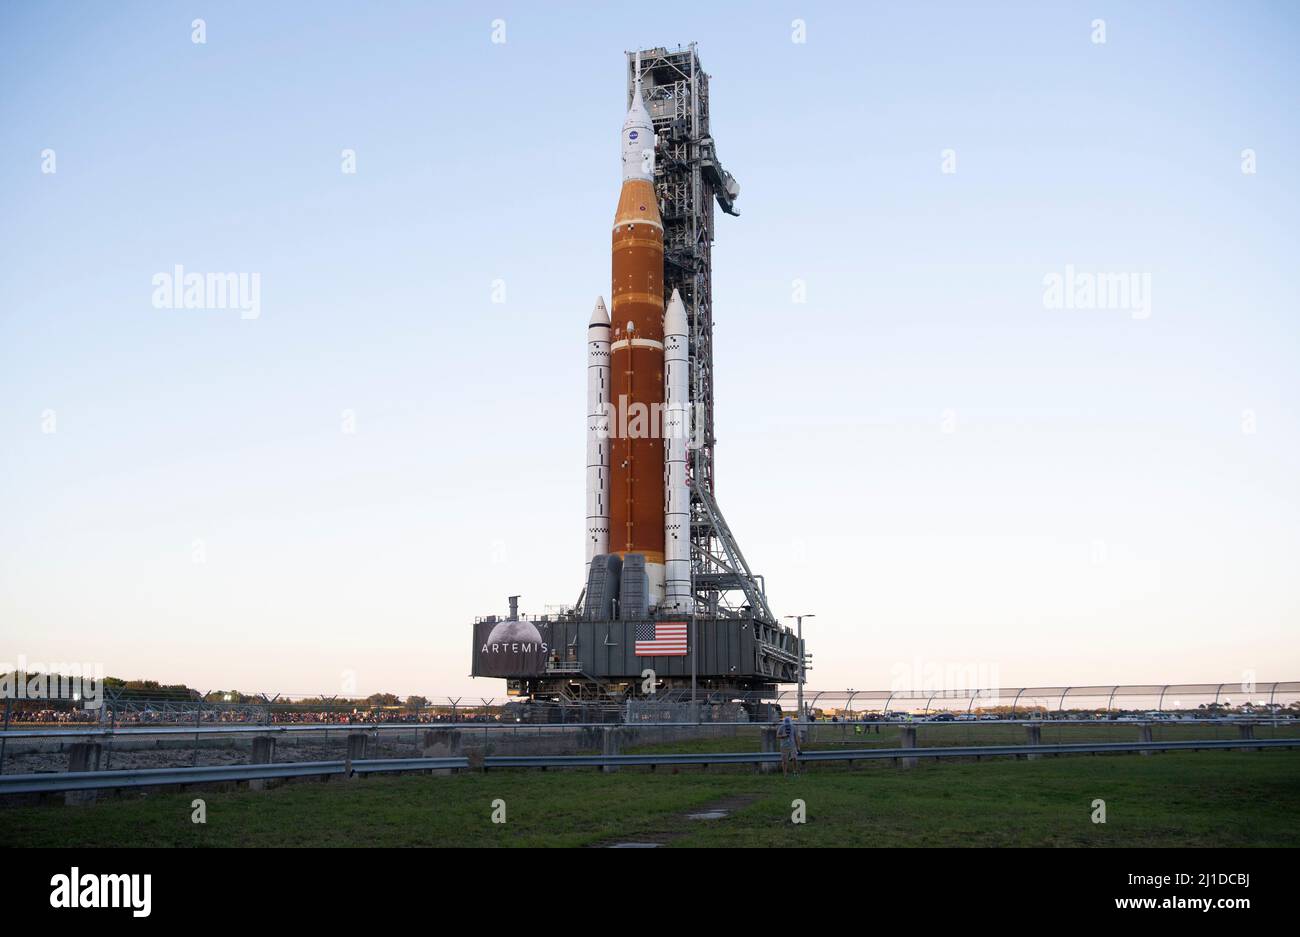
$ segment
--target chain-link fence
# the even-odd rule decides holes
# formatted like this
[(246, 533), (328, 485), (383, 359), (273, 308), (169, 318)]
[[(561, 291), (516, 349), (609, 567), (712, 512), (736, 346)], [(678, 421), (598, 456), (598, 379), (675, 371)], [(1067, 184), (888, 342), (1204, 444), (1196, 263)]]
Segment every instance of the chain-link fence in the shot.
[[(168, 726), (253, 725), (346, 725), (523, 722), (541, 724), (644, 722), (726, 722), (765, 721), (796, 710), (797, 690), (787, 689), (769, 693), (678, 692), (602, 701), (525, 701), (511, 698), (411, 695), (404, 700), (388, 695), (359, 699), (320, 695), (159, 693), (106, 688), (101, 705), (91, 709), (82, 699), (4, 699), (3, 726), (28, 725)], [(1050, 720), (1233, 718), (1300, 718), (1300, 682), (1237, 683), (1072, 686), (925, 690), (803, 690), (805, 714), (830, 719), (991, 721), (1030, 718)]]
[[(804, 691), (805, 708), (814, 712), (852, 717), (863, 715), (884, 718), (938, 718), (992, 721), (999, 718), (1094, 719), (1150, 717), (1156, 719), (1232, 717), (1300, 717), (1300, 681), (1260, 683), (1239, 681), (1232, 683), (1067, 686), (978, 689)], [(796, 690), (783, 690), (775, 699), (785, 708), (796, 707)]]

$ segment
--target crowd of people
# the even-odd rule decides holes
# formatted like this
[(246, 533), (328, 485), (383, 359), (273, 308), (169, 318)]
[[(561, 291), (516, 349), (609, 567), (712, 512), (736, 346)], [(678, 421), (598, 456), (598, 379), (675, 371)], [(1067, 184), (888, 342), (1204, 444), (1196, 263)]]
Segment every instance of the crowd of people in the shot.
[(74, 709), (16, 709), (10, 713), (10, 723), (51, 724), (72, 724), (95, 723), (99, 721), (98, 713), (94, 710)]
[(487, 713), (458, 712), (454, 715), (447, 709), (432, 710), (422, 709), (416, 711), (404, 710), (370, 710), (354, 709), (345, 711), (333, 710), (299, 710), (290, 709), (273, 711), (271, 721), (278, 724), (362, 724), (472, 722), (497, 722), (502, 718), (499, 714)]
[[(454, 715), (449, 709), (423, 709), (416, 711), (385, 709), (369, 710), (358, 708), (331, 710), (276, 708), (249, 706), (205, 707), (197, 712), (199, 724), (238, 724), (242, 723), (304, 725), (365, 725), (398, 723), (427, 724), (450, 722), (465, 723), (500, 722), (503, 717), (499, 713), (457, 711)], [(21, 705), (12, 708), (8, 717), (11, 725), (152, 725), (194, 724), (197, 711), (180, 705), (168, 707), (125, 706), (85, 709), (80, 707), (38, 708)]]

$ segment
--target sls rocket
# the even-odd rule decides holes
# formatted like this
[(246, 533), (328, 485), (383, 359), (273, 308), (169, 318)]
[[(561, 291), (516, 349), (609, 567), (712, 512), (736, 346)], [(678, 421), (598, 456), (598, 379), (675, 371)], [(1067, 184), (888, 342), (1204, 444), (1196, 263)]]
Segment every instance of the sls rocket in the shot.
[(649, 606), (664, 612), (689, 612), (691, 607), (689, 504), (686, 470), (689, 423), (689, 365), (686, 309), (676, 290), (665, 311), (663, 227), (654, 186), (655, 132), (643, 100), (638, 57), (633, 98), (621, 132), (622, 184), (612, 231), (612, 280), (610, 312), (599, 298), (588, 327), (587, 564), (607, 553), (624, 562), (629, 555), (643, 555)]

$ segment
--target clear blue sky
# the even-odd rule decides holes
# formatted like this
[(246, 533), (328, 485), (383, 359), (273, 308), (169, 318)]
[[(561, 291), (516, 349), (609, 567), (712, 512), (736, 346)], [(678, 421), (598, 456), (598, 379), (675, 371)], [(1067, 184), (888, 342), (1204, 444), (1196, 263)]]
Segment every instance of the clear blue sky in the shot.
[[(526, 610), (575, 599), (582, 583), (585, 328), (595, 295), (608, 293), (608, 232), (617, 194), (625, 48), (697, 41), (712, 82), (713, 129), (723, 161), (741, 182), (740, 219), (719, 216), (715, 260), (719, 499), (780, 614), (809, 611), (814, 686), (872, 688), (924, 683), (935, 670), (978, 672), (1007, 685), (1297, 678), (1300, 673), (1300, 423), (1297, 416), (1298, 19), (1292, 3), (819, 4), (679, 4), (655, 23), (622, 6), (205, 3), (4, 3), (0, 25), (0, 660), (102, 662), (111, 674), (271, 691), (336, 691), (348, 670), (361, 691), (502, 693), (502, 682), (469, 680), (470, 621), (521, 592)], [(259, 273), (262, 312), (154, 308), (150, 278), (179, 264), (192, 271)], [(1044, 276), (1077, 270), (1151, 275), (1150, 317), (1115, 309), (1045, 309)], [(356, 150), (357, 173), (341, 173), (341, 150)], [(792, 19), (807, 21), (807, 43), (791, 42)], [(207, 43), (191, 42), (193, 18), (206, 19)], [(1242, 150), (1256, 151), (1257, 173), (1242, 173)], [(792, 281), (806, 283), (807, 303), (792, 303)], [(508, 41), (490, 42), (498, 16)]]

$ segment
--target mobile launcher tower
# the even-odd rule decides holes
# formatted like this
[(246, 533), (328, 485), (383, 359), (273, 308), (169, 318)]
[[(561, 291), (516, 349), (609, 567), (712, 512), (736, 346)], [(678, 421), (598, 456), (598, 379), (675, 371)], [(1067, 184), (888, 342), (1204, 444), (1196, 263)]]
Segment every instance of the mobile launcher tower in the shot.
[(763, 579), (751, 571), (715, 500), (711, 245), (714, 237), (713, 201), (732, 216), (740, 187), (719, 162), (709, 127), (709, 81), (693, 45), (674, 51), (658, 48), (628, 53), (627, 114), (621, 133), (623, 179), (613, 227), (611, 316), (599, 298), (588, 325), (587, 542), (585, 587), (576, 605), (554, 614), (521, 618), (515, 596), (508, 617), (486, 616), (474, 622), (473, 676), (506, 677), (510, 694), (534, 700), (574, 700), (613, 703), (646, 696), (647, 678), (655, 700), (755, 701), (771, 695), (778, 684), (798, 681), (802, 649), (791, 629), (781, 626), (768, 606)]

